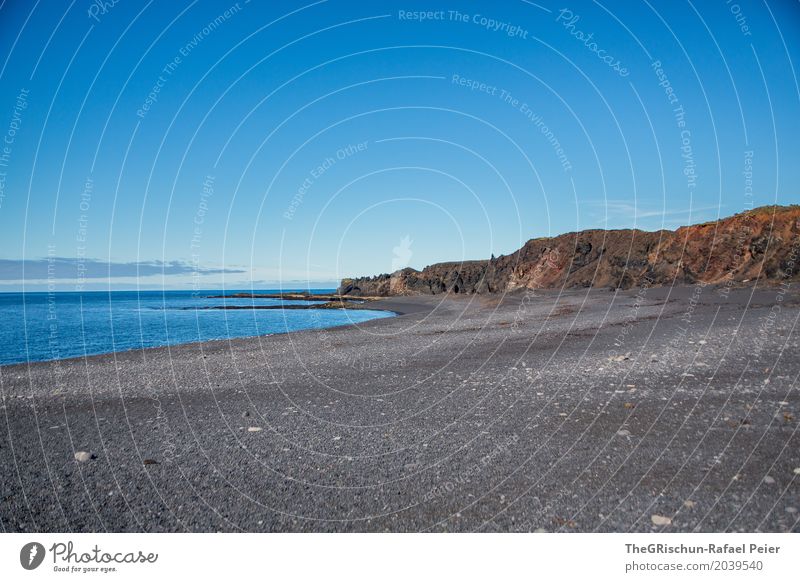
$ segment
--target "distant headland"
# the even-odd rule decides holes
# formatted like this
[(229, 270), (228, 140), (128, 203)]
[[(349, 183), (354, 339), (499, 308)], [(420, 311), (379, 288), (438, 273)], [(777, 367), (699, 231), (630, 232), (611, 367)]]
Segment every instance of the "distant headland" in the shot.
[(613, 230), (595, 229), (530, 240), (519, 250), (509, 255), (483, 260), (438, 263), (418, 271), (409, 267), (390, 274), (342, 280), (338, 293), (342, 295), (368, 296), (420, 295), (445, 293), (464, 294), (480, 294), (532, 289), (603, 287), (628, 289), (634, 287), (702, 283), (722, 285), (738, 285), (756, 281), (780, 282), (797, 280), (800, 249), (800, 205), (762, 207), (711, 222), (668, 230), (651, 232), (635, 229)]

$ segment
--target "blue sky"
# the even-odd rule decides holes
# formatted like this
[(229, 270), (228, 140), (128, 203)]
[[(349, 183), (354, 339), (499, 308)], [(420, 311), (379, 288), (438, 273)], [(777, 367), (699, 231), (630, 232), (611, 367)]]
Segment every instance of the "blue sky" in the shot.
[(0, 7), (0, 130), (4, 140), (0, 154), (0, 290), (41, 289), (51, 280), (61, 289), (228, 287), (239, 288), (328, 284), (343, 276), (377, 274), (407, 265), (417, 268), (442, 260), (481, 259), (514, 251), (530, 238), (590, 228), (671, 228), (726, 216), (758, 205), (800, 203), (800, 92), (794, 67), (800, 62), (800, 11), (796, 2), (429, 2), (172, 2), (6, 1)]

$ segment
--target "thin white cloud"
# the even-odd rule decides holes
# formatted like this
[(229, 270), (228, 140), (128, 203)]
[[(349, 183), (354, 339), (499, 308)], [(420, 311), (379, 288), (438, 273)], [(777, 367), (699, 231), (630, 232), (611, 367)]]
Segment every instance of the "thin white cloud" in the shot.
[[(672, 227), (686, 225), (692, 221), (696, 221), (702, 216), (707, 217), (709, 211), (719, 211), (723, 206), (711, 206), (693, 207), (678, 209), (655, 209), (632, 204), (626, 201), (610, 200), (608, 201), (594, 201), (585, 203), (599, 209), (595, 214), (604, 211), (604, 216), (598, 218), (597, 224), (606, 224), (612, 222), (630, 227), (639, 226), (639, 221), (643, 221), (651, 225), (655, 223), (654, 218), (662, 218), (662, 227)], [(675, 217), (685, 217), (687, 220), (676, 220)]]

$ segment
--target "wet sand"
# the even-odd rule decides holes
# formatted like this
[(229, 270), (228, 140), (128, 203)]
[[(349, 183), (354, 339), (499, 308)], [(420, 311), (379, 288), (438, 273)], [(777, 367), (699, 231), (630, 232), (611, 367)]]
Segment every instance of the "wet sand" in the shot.
[[(797, 394), (799, 293), (779, 287), (735, 289), (727, 295), (710, 286), (607, 291), (538, 292), (534, 295), (390, 298), (369, 305), (404, 315), (340, 328), (152, 349), (55, 362), (1, 367), (0, 526), (7, 531), (797, 531), (800, 506), (800, 401)], [(94, 458), (78, 463), (74, 452), (88, 451)], [(653, 515), (671, 519), (670, 525), (653, 525)]]

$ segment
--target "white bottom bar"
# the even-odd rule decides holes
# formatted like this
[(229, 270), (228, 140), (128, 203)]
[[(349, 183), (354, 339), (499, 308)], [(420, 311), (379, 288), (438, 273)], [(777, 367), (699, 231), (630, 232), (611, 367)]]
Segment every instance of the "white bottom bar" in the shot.
[[(257, 577), (275, 580), (375, 581), (410, 580), (604, 580), (637, 579), (724, 580), (797, 580), (799, 567), (800, 537), (789, 534), (6, 534), (0, 535), (0, 572), (4, 580), (82, 579), (86, 576), (111, 580), (140, 580), (145, 577), (189, 579)], [(41, 564), (31, 571), (22, 566), (38, 560)], [(31, 551), (31, 542), (42, 544)], [(42, 546), (45, 552), (43, 559), (38, 558)]]

